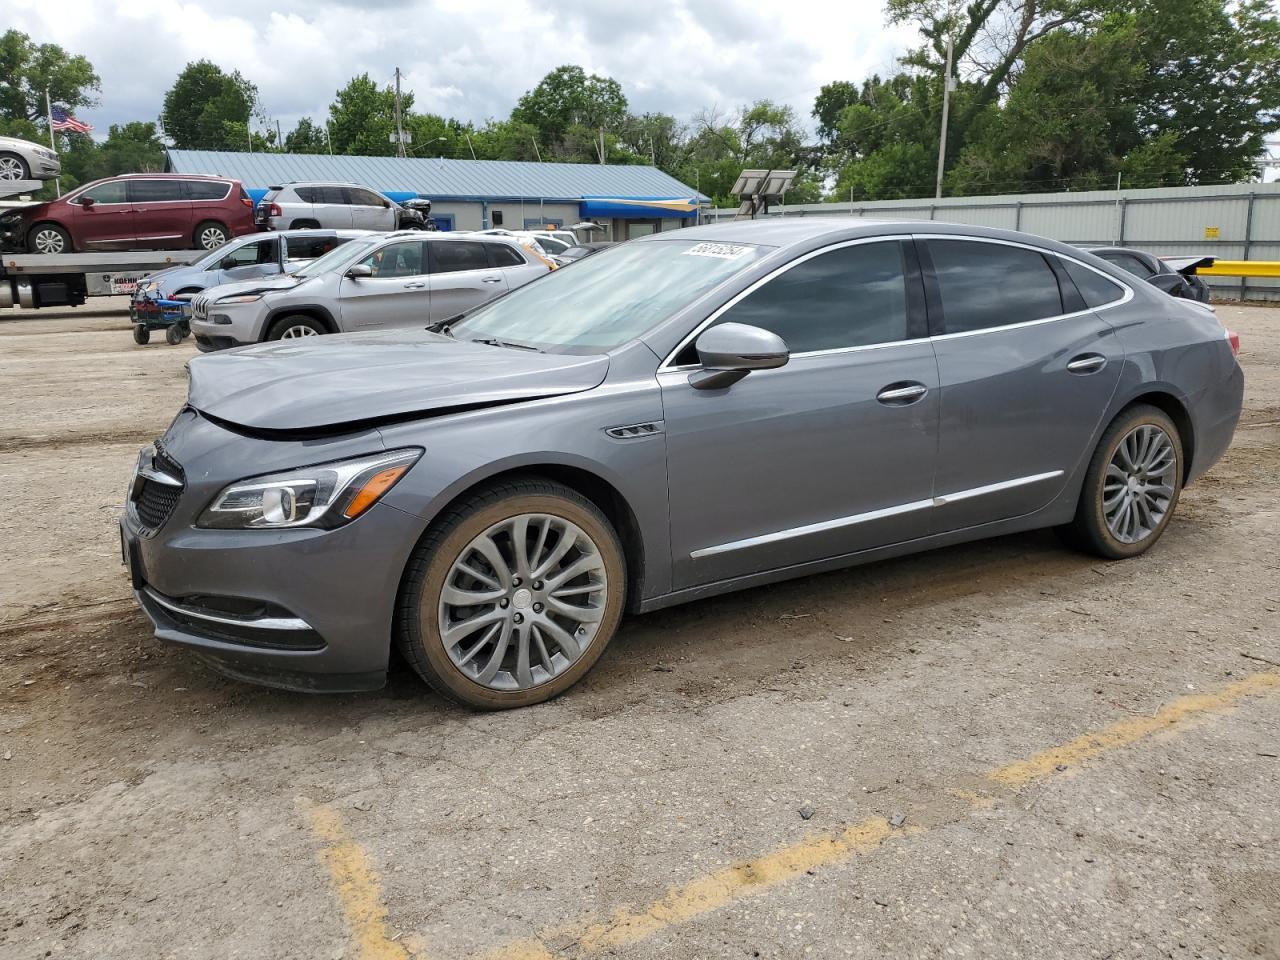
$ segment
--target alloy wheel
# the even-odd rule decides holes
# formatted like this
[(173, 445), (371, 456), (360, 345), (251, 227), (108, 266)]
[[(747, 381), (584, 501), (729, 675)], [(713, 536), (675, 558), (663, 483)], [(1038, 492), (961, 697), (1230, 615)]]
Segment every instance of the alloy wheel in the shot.
[(228, 242), (227, 236), (221, 228), (217, 227), (208, 227), (200, 232), (200, 243), (203, 249), (208, 250), (212, 250), (223, 245)]
[(52, 229), (40, 229), (34, 234), (33, 243), (37, 251), (44, 254), (56, 254), (64, 252), (66, 244), (64, 236), (59, 231)]
[(580, 659), (598, 633), (608, 598), (608, 575), (599, 547), (581, 527), (561, 517), (539, 513), (518, 515), (495, 524), (473, 539), (458, 555), (445, 578), (438, 605), (438, 628), (445, 649), (454, 666), (473, 682), (497, 691), (527, 690), (553, 680)]
[(24, 178), (25, 171), (22, 163), (18, 158), (11, 156), (4, 156), (0, 158), (0, 181), (9, 182), (21, 181)]
[(1110, 533), (1121, 543), (1130, 544), (1141, 542), (1158, 529), (1169, 511), (1175, 491), (1177, 459), (1173, 443), (1165, 430), (1151, 424), (1141, 424), (1125, 435), (1116, 448), (1106, 468), (1102, 491), (1102, 512)]
[(281, 334), (279, 338), (286, 339), (315, 336), (319, 333), (310, 326), (303, 324), (298, 324), (287, 327)]

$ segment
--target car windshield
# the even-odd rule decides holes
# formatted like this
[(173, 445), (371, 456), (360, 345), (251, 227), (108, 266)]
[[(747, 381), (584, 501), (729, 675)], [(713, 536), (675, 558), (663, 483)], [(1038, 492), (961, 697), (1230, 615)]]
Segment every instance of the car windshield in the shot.
[(382, 241), (382, 237), (372, 237), (361, 240), (354, 240), (339, 246), (292, 273), (296, 278), (309, 278), (328, 272), (351, 259), (357, 259)]
[(454, 336), (464, 339), (508, 341), (561, 353), (597, 353), (613, 349), (653, 328), (679, 309), (774, 249), (752, 244), (682, 240), (657, 240), (623, 244), (577, 263), (572, 270), (555, 271), (465, 316), (449, 329)]

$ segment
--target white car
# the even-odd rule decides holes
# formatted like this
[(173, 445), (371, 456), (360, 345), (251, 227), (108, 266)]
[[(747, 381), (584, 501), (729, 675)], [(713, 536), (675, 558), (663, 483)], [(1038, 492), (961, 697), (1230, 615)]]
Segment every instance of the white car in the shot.
[(61, 170), (60, 161), (55, 151), (35, 143), (14, 137), (0, 136), (0, 182), (14, 182), (26, 180), (49, 180), (58, 177)]
[(190, 326), (199, 350), (208, 351), (272, 340), (344, 332), (402, 327), (419, 328), (450, 318), (548, 273), (551, 266), (522, 247), (515, 239), (498, 236), (474, 236), (400, 231), (353, 240), (288, 275), (214, 286), (192, 298)]

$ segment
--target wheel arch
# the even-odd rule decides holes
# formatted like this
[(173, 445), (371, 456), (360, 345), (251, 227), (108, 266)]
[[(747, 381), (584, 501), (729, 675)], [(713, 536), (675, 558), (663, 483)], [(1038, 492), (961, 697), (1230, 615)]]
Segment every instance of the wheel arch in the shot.
[(62, 231), (68, 237), (68, 252), (75, 252), (75, 240), (71, 229), (67, 224), (49, 216), (45, 216), (33, 221), (26, 229), (23, 238), (24, 242), (39, 228), (43, 226), (52, 226)]
[(266, 341), (269, 333), (276, 321), (284, 316), (303, 315), (315, 319), (325, 326), (327, 332), (331, 334), (341, 332), (335, 319), (327, 308), (318, 304), (304, 304), (293, 306), (283, 306), (273, 309), (266, 317), (258, 337), (259, 341)]
[(586, 498), (603, 512), (619, 537), (627, 565), (627, 609), (633, 613), (638, 609), (643, 593), (645, 565), (645, 547), (640, 525), (634, 509), (615, 484), (588, 466), (563, 462), (536, 461), (512, 465), (492, 464), (496, 469), (481, 476), (471, 476), (454, 488), (448, 500), (443, 501), (423, 530), (413, 551), (405, 561), (406, 570), (417, 548), (449, 512), (453, 505), (470, 497), (485, 487), (518, 478), (544, 479), (562, 484)]
[(1169, 389), (1153, 388), (1132, 397), (1117, 411), (1108, 424), (1127, 410), (1136, 405), (1145, 404), (1153, 406), (1165, 413), (1173, 422), (1178, 431), (1183, 451), (1183, 483), (1189, 482), (1195, 453), (1195, 429), (1188, 407), (1183, 399)]

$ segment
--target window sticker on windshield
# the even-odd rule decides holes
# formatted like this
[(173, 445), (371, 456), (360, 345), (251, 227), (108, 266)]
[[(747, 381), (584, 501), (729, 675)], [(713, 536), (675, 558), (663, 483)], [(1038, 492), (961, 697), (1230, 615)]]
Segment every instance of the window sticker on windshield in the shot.
[(699, 242), (684, 252), (684, 255), (702, 256), (730, 260), (735, 260), (749, 253), (752, 247), (725, 243), (705, 242)]

